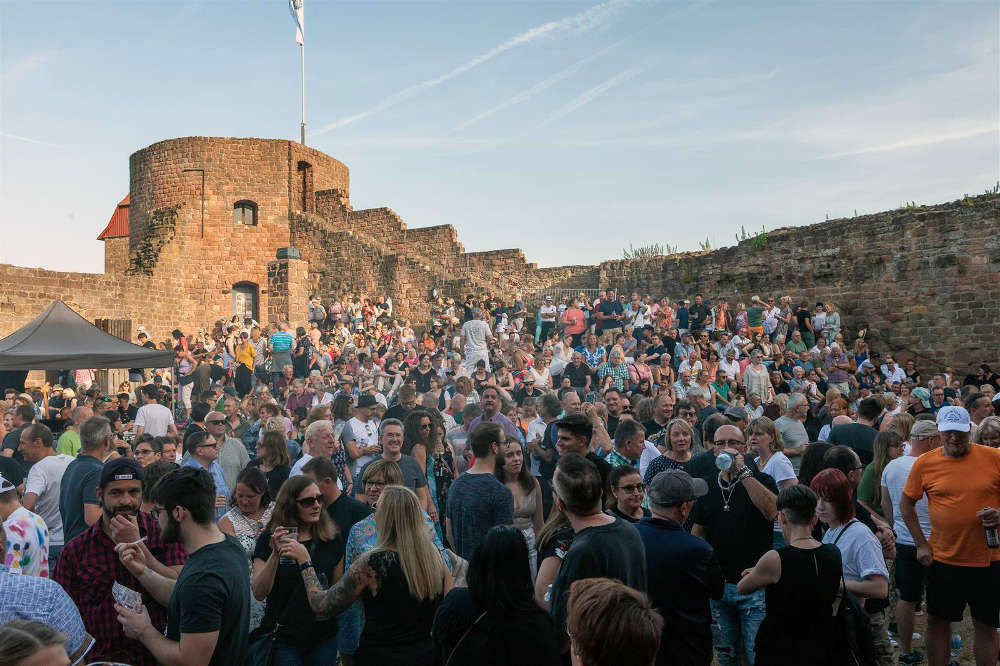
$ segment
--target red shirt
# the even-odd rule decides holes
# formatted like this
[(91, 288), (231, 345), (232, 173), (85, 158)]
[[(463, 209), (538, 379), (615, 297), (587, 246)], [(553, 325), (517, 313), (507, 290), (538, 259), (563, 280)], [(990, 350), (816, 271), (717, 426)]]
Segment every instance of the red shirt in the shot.
[[(156, 660), (139, 641), (126, 638), (117, 619), (112, 592), (113, 583), (117, 582), (140, 593), (154, 627), (162, 633), (166, 625), (167, 611), (143, 587), (121, 562), (114, 548), (115, 544), (102, 528), (101, 519), (64, 547), (52, 578), (64, 588), (79, 610), (86, 630), (95, 640), (94, 648), (87, 655), (89, 661), (110, 661), (142, 666), (156, 666)], [(146, 546), (162, 564), (169, 566), (183, 565), (188, 556), (181, 543), (165, 543), (161, 540), (159, 527), (153, 515), (140, 512), (138, 518), (140, 536), (147, 536)]]

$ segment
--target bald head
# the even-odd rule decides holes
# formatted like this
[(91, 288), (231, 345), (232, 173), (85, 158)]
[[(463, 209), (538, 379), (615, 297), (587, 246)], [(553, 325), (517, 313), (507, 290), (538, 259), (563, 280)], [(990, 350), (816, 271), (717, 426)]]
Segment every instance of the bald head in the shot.
[(732, 448), (737, 445), (744, 446), (745, 442), (743, 432), (735, 426), (731, 425), (723, 425), (715, 431), (713, 441), (716, 447), (727, 448)]
[(831, 427), (849, 424), (853, 423), (852, 419), (847, 415), (839, 415), (833, 418), (831, 423)]

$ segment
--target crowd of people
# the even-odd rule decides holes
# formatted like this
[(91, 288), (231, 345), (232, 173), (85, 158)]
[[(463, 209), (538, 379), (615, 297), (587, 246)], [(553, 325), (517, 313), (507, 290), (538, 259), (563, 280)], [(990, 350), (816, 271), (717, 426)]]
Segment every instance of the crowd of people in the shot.
[[(5, 391), (0, 429), (0, 665), (69, 663), (170, 664), (544, 665), (917, 664), (950, 664), (955, 624), (971, 616), (977, 666), (997, 662), (1000, 619), (1000, 458), (999, 377), (985, 363), (963, 378), (947, 367), (928, 372), (869, 345), (863, 330), (847, 340), (836, 306), (755, 296), (730, 308), (726, 299), (660, 300), (606, 290), (597, 298), (546, 298), (530, 314), (522, 295), (471, 294), (461, 305), (439, 298), (423, 331), (393, 318), (391, 298), (310, 300), (304, 326), (261, 325), (249, 318), (218, 321), (190, 337), (180, 330), (158, 345), (140, 330), (138, 344), (174, 349), (173, 368), (132, 370), (117, 391), (103, 393), (92, 370), (73, 370), (34, 392)], [(914, 648), (915, 615), (926, 612), (926, 655)]]

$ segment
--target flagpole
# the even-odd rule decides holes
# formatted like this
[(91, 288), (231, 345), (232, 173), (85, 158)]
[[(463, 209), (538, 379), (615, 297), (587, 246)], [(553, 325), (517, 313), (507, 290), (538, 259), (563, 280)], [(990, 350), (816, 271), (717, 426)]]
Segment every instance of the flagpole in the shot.
[(300, 45), (301, 51), (301, 131), (301, 143), (305, 146), (305, 128), (306, 124), (305, 119), (305, 102), (306, 98), (305, 85), (305, 65), (304, 42), (304, 35), (303, 37), (303, 41)]

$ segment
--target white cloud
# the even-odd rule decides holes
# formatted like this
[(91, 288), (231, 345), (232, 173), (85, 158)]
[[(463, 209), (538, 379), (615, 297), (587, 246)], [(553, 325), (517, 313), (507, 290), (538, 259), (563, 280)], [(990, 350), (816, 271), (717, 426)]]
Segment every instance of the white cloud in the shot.
[(912, 136), (902, 140), (845, 151), (837, 152), (822, 156), (817, 159), (832, 159), (865, 154), (885, 152), (918, 147), (975, 137), (1000, 132), (1000, 125), (993, 124), (974, 127), (963, 130)]
[(41, 69), (44, 65), (53, 60), (60, 52), (56, 49), (43, 49), (17, 58), (12, 65), (3, 67), (2, 81), (5, 88), (13, 86), (27, 79), (34, 73)]
[(561, 107), (557, 109), (544, 119), (541, 126), (563, 117), (590, 103), (612, 88), (631, 80), (643, 71), (641, 67), (630, 67), (609, 78), (579, 95)]
[(633, 4), (638, 0), (607, 0), (574, 15), (533, 27), (517, 35), (441, 75), (410, 86), (393, 94), (366, 110), (325, 125), (310, 135), (318, 136), (361, 120), (371, 115), (388, 109), (427, 90), (457, 77), (515, 48), (561, 32), (573, 31), (582, 32), (591, 30), (607, 22), (619, 11), (629, 5)]

